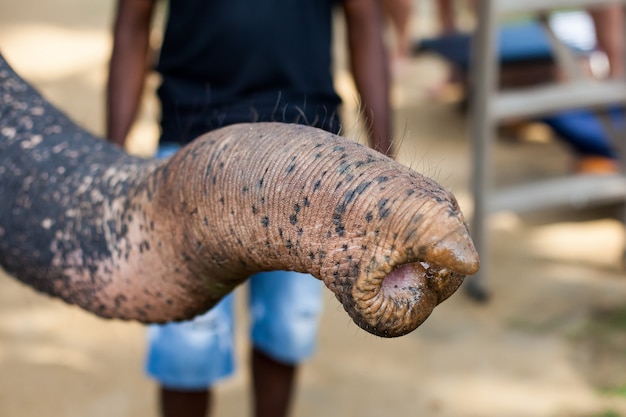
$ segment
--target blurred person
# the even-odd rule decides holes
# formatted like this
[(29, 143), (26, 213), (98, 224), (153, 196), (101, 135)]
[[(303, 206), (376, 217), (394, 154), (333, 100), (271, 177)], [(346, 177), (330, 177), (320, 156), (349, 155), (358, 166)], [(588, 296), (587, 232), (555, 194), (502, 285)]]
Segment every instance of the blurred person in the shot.
[[(562, 140), (570, 146), (575, 156), (574, 171), (580, 173), (614, 173), (619, 171), (619, 161), (617, 151), (610, 139), (610, 131), (605, 123), (590, 109), (574, 109), (561, 111), (541, 118)], [(609, 77), (620, 78), (624, 76), (624, 40), (623, 33), (624, 17), (622, 6), (615, 4), (588, 8), (585, 13), (593, 20), (593, 28), (589, 27), (588, 37), (596, 42), (596, 47), (606, 54), (609, 64)], [(500, 82), (514, 88), (555, 81), (561, 76), (561, 71), (551, 63), (543, 66), (535, 62), (517, 71), (519, 63), (511, 64), (506, 67), (501, 67)], [(440, 18), (444, 32), (455, 32), (453, 16), (452, 0), (440, 0)], [(612, 106), (606, 111), (611, 129), (625, 129), (625, 125), (623, 108)], [(456, 77), (457, 66), (453, 66), (447, 83), (435, 90), (435, 94), (440, 97), (445, 97), (451, 90), (454, 94), (455, 86), (454, 81), (458, 78), (466, 82), (468, 74)], [(586, 28), (578, 27), (580, 14), (565, 13), (563, 19), (569, 21), (565, 25), (574, 35), (585, 37)], [(472, 11), (480, 4), (474, 0), (469, 4)], [(519, 123), (513, 123), (513, 130), (519, 127)]]
[[(351, 68), (360, 97), (362, 113), (370, 147), (393, 156), (390, 128), (389, 81), (386, 52), (382, 38), (382, 10), (378, 0), (313, 0), (256, 2), (252, 0), (206, 1), (170, 1), (165, 32), (156, 69), (163, 79), (157, 93), (161, 104), (159, 157), (164, 157), (206, 132), (232, 123), (272, 121), (308, 124), (336, 133), (341, 129), (338, 114), (340, 99), (334, 89), (331, 70), (332, 10), (337, 3), (344, 7)], [(254, 275), (248, 284), (251, 321), (251, 358), (254, 414), (259, 417), (287, 415), (299, 364), (313, 354), (321, 308), (321, 282), (307, 275), (284, 270)], [(205, 416), (211, 409), (213, 385), (234, 372), (233, 343), (233, 298), (232, 293), (206, 314), (191, 321), (150, 327), (146, 371), (159, 382), (160, 413), (164, 416)], [(123, 147), (139, 107), (146, 74), (151, 64), (148, 59), (149, 35), (156, 0), (118, 0), (107, 91), (107, 138)]]
[[(579, 173), (590, 174), (609, 174), (619, 172), (619, 157), (617, 149), (610, 139), (611, 130), (624, 130), (626, 126), (624, 110), (621, 106), (610, 106), (606, 111), (606, 116), (604, 123), (592, 110), (578, 109), (565, 111), (548, 117), (546, 121), (551, 128), (570, 145), (576, 156), (574, 171)], [(624, 17), (623, 6), (615, 4), (594, 7), (587, 10), (593, 21), (596, 44), (598, 49), (606, 54), (609, 66), (608, 77), (615, 79), (624, 78)]]

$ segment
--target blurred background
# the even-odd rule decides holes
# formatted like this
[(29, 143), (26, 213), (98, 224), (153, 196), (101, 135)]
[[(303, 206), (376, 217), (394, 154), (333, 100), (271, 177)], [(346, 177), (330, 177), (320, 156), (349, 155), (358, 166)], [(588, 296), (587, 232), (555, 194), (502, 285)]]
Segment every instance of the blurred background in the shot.
[[(382, 340), (359, 330), (328, 291), (317, 355), (302, 368), (293, 416), (434, 416), (607, 417), (626, 416), (626, 276), (622, 270), (624, 230), (619, 219), (624, 207), (608, 204), (590, 208), (549, 210), (522, 215), (503, 211), (488, 217), (490, 271), (486, 280), (491, 298), (482, 304), (460, 291), (444, 302), (418, 330), (400, 339)], [(155, 385), (143, 375), (145, 332), (139, 324), (103, 320), (39, 294), (4, 276), (0, 281), (0, 417), (157, 416)], [(69, 0), (0, 0), (0, 51), (17, 72), (78, 123), (100, 136), (104, 131), (104, 96), (114, 2)], [(467, 217), (472, 217), (471, 152), (464, 92), (449, 61), (438, 54), (425, 52), (410, 56), (394, 74), (392, 97), (395, 116), (395, 138), (400, 148), (399, 161), (433, 178), (456, 194)], [(502, 126), (492, 147), (496, 187), (539, 179), (570, 175), (575, 162), (571, 150), (543, 124), (533, 122)], [(246, 416), (250, 406), (246, 327), (238, 326), (239, 372), (217, 388), (216, 416)], [(354, 88), (345, 66), (341, 19), (337, 19), (336, 53), (339, 58), (335, 80), (344, 101), (344, 136), (364, 143)], [(150, 78), (141, 117), (133, 130), (128, 151), (148, 156), (156, 149), (158, 105), (153, 95), (158, 79)], [(409, 32), (416, 41), (437, 36), (442, 29), (432, 0), (414, 0)], [(463, 4), (456, 9), (459, 30), (471, 30), (476, 19)]]

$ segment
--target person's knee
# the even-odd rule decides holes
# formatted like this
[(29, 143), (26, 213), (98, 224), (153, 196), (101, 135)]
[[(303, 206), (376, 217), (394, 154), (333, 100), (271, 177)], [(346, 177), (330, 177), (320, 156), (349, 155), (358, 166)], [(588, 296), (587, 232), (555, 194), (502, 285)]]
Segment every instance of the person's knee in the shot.
[(234, 369), (232, 313), (232, 309), (228, 302), (224, 305), (213, 310), (206, 314), (188, 322), (167, 324), (162, 326), (150, 326), (149, 331), (149, 347), (146, 368), (147, 373), (166, 387), (182, 389), (192, 389), (205, 388), (211, 385), (216, 381), (231, 374)]
[(253, 345), (275, 359), (288, 364), (295, 364), (303, 361), (311, 356), (315, 350), (318, 330), (319, 319), (317, 314), (303, 314), (298, 317), (291, 317), (291, 320), (260, 324), (254, 327), (252, 333), (252, 341)]
[(304, 360), (311, 356), (315, 349), (320, 317), (322, 310), (321, 283), (310, 276), (297, 276), (301, 274), (281, 272), (262, 276), (266, 283), (255, 282), (251, 288), (251, 302), (252, 344), (275, 359), (287, 363), (296, 363)]

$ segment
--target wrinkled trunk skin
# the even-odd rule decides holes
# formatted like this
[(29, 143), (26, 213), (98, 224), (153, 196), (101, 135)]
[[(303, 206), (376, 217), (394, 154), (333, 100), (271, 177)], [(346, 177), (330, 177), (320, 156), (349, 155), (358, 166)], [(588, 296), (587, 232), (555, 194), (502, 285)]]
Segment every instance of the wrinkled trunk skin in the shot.
[(188, 319), (207, 310), (255, 272), (280, 269), (307, 272), (324, 281), (359, 327), (385, 338), (407, 334), (424, 321), (436, 305), (451, 295), (461, 285), (464, 276), (478, 271), (478, 258), (454, 197), (431, 180), (370, 149), (315, 128), (277, 123), (240, 124), (207, 133), (167, 160), (145, 160), (131, 156), (73, 124), (16, 75), (0, 55), (0, 263), (8, 273), (32, 287), (104, 317), (160, 322)]

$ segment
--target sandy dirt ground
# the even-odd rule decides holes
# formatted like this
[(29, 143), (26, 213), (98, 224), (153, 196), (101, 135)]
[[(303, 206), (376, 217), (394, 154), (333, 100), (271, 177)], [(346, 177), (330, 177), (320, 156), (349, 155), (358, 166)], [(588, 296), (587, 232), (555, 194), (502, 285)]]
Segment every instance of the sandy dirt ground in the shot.
[[(477, 304), (460, 291), (437, 308), (427, 322), (412, 334), (391, 341), (377, 338), (358, 330), (328, 291), (316, 357), (302, 367), (292, 415), (303, 417), (324, 416), (575, 417), (626, 416), (626, 277), (619, 267), (624, 238), (616, 207), (602, 207), (591, 210), (550, 212), (523, 217), (505, 212), (490, 219), (490, 249), (491, 271), (487, 282), (493, 298), (487, 304)], [(41, 417), (156, 416), (155, 385), (143, 375), (144, 329), (138, 324), (102, 320), (34, 292), (6, 276), (0, 276), (0, 417)], [(96, 133), (103, 134), (103, 93), (110, 42), (109, 32), (114, 4), (111, 0), (97, 2), (73, 0), (0, 0), (0, 50), (16, 69), (76, 121)], [(395, 134), (401, 144), (400, 161), (434, 178), (457, 194), (467, 214), (472, 201), (468, 186), (470, 156), (465, 117), (457, 111), (456, 104), (433, 99), (431, 92), (446, 76), (446, 65), (432, 56), (412, 59), (394, 82)], [(572, 161), (568, 149), (555, 140), (502, 139), (495, 145), (497, 185), (567, 174)], [(249, 416), (247, 345), (244, 316), (238, 334), (239, 372), (219, 386), (215, 416)], [(155, 145), (154, 100), (148, 91), (148, 100), (129, 147), (133, 152), (149, 154)], [(363, 138), (351, 113), (355, 106), (348, 76), (339, 69), (337, 81), (346, 102), (346, 135), (356, 140)], [(418, 35), (434, 28), (422, 5), (413, 22)]]

